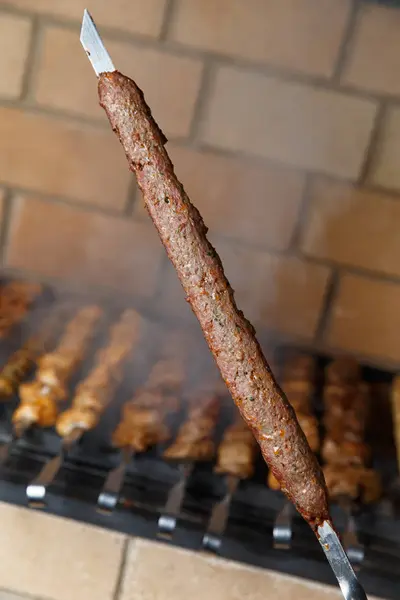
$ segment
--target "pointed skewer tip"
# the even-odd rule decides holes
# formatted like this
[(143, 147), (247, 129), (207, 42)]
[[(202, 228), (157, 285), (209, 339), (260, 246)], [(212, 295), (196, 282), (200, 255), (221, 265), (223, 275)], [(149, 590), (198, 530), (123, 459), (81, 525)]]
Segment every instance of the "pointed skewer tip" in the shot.
[(87, 9), (85, 9), (83, 17), (80, 38), (81, 43), (94, 69), (97, 76), (98, 76), (102, 73), (115, 71), (115, 68), (100, 36), (92, 17)]

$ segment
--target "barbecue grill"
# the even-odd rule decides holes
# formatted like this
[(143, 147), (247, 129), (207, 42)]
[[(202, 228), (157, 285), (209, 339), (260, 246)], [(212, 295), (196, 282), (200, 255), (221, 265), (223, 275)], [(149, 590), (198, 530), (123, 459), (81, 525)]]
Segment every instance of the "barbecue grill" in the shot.
[[(256, 464), (255, 475), (251, 480), (241, 482), (232, 492), (228, 513), (222, 517), (218, 544), (203, 544), (213, 507), (228, 493), (229, 481), (213, 472), (213, 462), (195, 464), (186, 480), (179, 508), (172, 526), (163, 529), (159, 523), (161, 516), (168, 514), (167, 505), (173, 491), (182, 479), (182, 469), (162, 459), (162, 447), (153, 449), (127, 462), (121, 487), (110, 506), (99, 500), (107, 475), (121, 463), (122, 454), (110, 444), (111, 435), (119, 420), (122, 406), (145, 380), (164, 337), (179, 326), (177, 322), (162, 320), (159, 315), (141, 311), (145, 326), (139, 346), (140, 350), (126, 366), (124, 379), (97, 427), (83, 436), (62, 458), (61, 467), (40, 498), (29, 492), (29, 487), (48, 462), (60, 453), (61, 441), (54, 429), (32, 428), (21, 438), (12, 442), (1, 468), (0, 500), (94, 524), (118, 531), (196, 550), (216, 552), (227, 558), (335, 585), (335, 579), (311, 531), (301, 517), (291, 514), (289, 542), (280, 550), (273, 533), (285, 502), (282, 494), (266, 487), (266, 466), (260, 458)], [(379, 432), (371, 430), (368, 438), (373, 448), (374, 466), (383, 475), (384, 497), (378, 504), (368, 507), (360, 505), (352, 516), (363, 553), (353, 555), (359, 578), (368, 593), (395, 599), (400, 595), (400, 525), (396, 496), (392, 485), (397, 476), (396, 455), (389, 417), (382, 416)], [(65, 302), (75, 308), (93, 302), (93, 298), (80, 296), (55, 287), (46, 289), (21, 324), (12, 330), (1, 346), (3, 364), (14, 350), (20, 346), (41, 318), (59, 302)], [(123, 308), (104, 298), (96, 301), (107, 312), (103, 328), (93, 340), (91, 350), (70, 385), (70, 395), (90, 368), (95, 351), (104, 339), (106, 328), (116, 320)], [(17, 395), (0, 406), (0, 442), (10, 442), (12, 413), (19, 401)], [(389, 387), (393, 374), (365, 367), (362, 376), (380, 393)], [(317, 361), (320, 378), (313, 401), (315, 414), (321, 418), (322, 406), (323, 369), (329, 357), (320, 355)], [(231, 403), (223, 403), (216, 435), (217, 445), (232, 417)], [(197, 354), (204, 373), (212, 373), (213, 367), (204, 344), (199, 340)], [(340, 531), (345, 528), (347, 515), (340, 506), (333, 506), (333, 515)], [(275, 356), (278, 363), (285, 360), (288, 348), (282, 347)], [(188, 379), (192, 380), (194, 373), (188, 373)], [(194, 340), (199, 335), (193, 330)]]

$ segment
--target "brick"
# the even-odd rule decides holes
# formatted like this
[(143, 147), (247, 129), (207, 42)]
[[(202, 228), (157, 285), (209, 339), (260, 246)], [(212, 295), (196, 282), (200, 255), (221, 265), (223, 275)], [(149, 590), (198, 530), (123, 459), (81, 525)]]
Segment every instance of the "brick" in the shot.
[(29, 49), (29, 45), (31, 33), (31, 24), (28, 19), (5, 14), (0, 14), (0, 71), (1, 75), (0, 82), (0, 96), (7, 98), (18, 98), (21, 94), (26, 61)]
[[(115, 0), (111, 3), (107, 0), (97, 0), (93, 6), (94, 17), (98, 25), (116, 28), (130, 32), (153, 36), (158, 36), (162, 25), (166, 0)], [(40, 14), (49, 14), (58, 17), (82, 21), (83, 12), (87, 5), (86, 0), (33, 0), (4, 0), (1, 4)]]
[(392, 107), (387, 110), (381, 129), (378, 144), (375, 150), (370, 170), (368, 177), (369, 181), (380, 186), (400, 190), (400, 172), (399, 168), (400, 154), (400, 107)]
[[(314, 336), (322, 306), (330, 271), (327, 267), (306, 262), (296, 258), (280, 256), (254, 250), (218, 239), (214, 245), (221, 257), (228, 278), (234, 290), (238, 305), (253, 324), (311, 340)], [(191, 312), (184, 302), (184, 293), (175, 275), (170, 268), (160, 301), (160, 306), (164, 306), (174, 317), (188, 319)]]
[(398, 332), (400, 328), (400, 313), (398, 309), (400, 302), (400, 285), (394, 283), (365, 278), (358, 276), (347, 274), (341, 280), (336, 301), (332, 310), (330, 325), (327, 332), (326, 341), (330, 346), (347, 351), (358, 353), (375, 360), (388, 360), (400, 363), (400, 348), (398, 340)]
[(310, 255), (344, 264), (370, 269), (400, 277), (400, 266), (398, 258), (400, 254), (400, 205), (398, 198), (345, 184), (318, 179), (314, 184), (311, 190), (310, 204), (308, 212), (309, 216), (301, 246), (304, 252)]
[(39, 200), (33, 197), (16, 197), (13, 203), (12, 216), (9, 235), (9, 244), (6, 254), (6, 264), (11, 267), (31, 270), (46, 276), (62, 277), (79, 283), (109, 286), (129, 292), (139, 297), (148, 297), (152, 295), (157, 282), (158, 272), (163, 251), (154, 229), (150, 224), (139, 223), (115, 217), (110, 217), (62, 204)]
[(0, 108), (0, 182), (45, 193), (61, 195), (92, 204), (119, 210), (124, 206), (129, 183), (131, 179), (122, 150), (114, 134), (110, 131), (99, 131), (93, 127), (46, 117), (16, 109)]
[[(2, 586), (26, 597), (43, 598), (58, 600), (85, 600), (93, 595), (104, 600), (113, 600), (123, 556), (125, 538), (122, 534), (93, 526), (8, 504), (1, 502), (0, 507), (1, 520), (3, 524), (0, 534), (0, 578)], [(0, 600), (23, 600), (23, 598), (4, 594), (0, 592)], [(54, 539), (59, 545), (55, 552)], [(19, 569), (16, 561), (19, 556)]]
[[(288, 248), (298, 218), (305, 180), (304, 175), (293, 170), (265, 165), (255, 164), (249, 161), (226, 157), (210, 152), (203, 152), (174, 145), (167, 145), (177, 174), (193, 203), (198, 207), (210, 231), (235, 240), (246, 241), (256, 244), (261, 244), (278, 249)], [(144, 212), (143, 203), (140, 199), (135, 208), (139, 214)]]
[(369, 141), (377, 107), (374, 102), (332, 91), (248, 72), (230, 67), (221, 67), (217, 73), (208, 107), (208, 111), (202, 132), (202, 140), (212, 146), (249, 153), (304, 168), (349, 178), (356, 178), (359, 173)]
[(278, 0), (245, 0), (179, 0), (176, 15), (172, 25), (171, 36), (176, 41), (199, 48), (316, 75), (330, 76), (333, 71), (350, 10), (350, 0)]
[(400, 70), (400, 10), (379, 6), (363, 5), (360, 10), (359, 19), (351, 46), (351, 51), (342, 78), (344, 83), (378, 93), (400, 95), (400, 80), (398, 75)]
[[(167, 52), (149, 49), (129, 44), (110, 41), (105, 38), (106, 45), (115, 63), (121, 71), (134, 79), (142, 89), (156, 119), (168, 136), (184, 136), (188, 134), (200, 85), (202, 66), (201, 60), (177, 56)], [(97, 87), (92, 68), (75, 33), (61, 28), (51, 27), (45, 31), (43, 45), (42, 58), (35, 97), (39, 103), (53, 108), (70, 111), (85, 116), (105, 119), (105, 115), (98, 105)], [(66, 78), (64, 73), (73, 73), (73, 78)]]
[[(282, 574), (272, 570), (257, 568), (238, 562), (234, 562), (218, 557), (147, 540), (135, 539), (130, 542), (125, 572), (121, 588), (121, 600), (135, 600), (142, 598), (149, 600), (185, 600), (189, 597), (193, 600), (201, 600), (205, 597), (215, 600), (238, 600), (244, 597), (248, 600), (256, 600), (277, 598), (281, 600), (340, 600), (336, 589), (311, 581)], [(162, 592), (159, 588), (159, 581), (163, 582)]]
[(3, 220), (4, 210), (4, 202), (5, 194), (4, 190), (0, 188), (0, 228)]

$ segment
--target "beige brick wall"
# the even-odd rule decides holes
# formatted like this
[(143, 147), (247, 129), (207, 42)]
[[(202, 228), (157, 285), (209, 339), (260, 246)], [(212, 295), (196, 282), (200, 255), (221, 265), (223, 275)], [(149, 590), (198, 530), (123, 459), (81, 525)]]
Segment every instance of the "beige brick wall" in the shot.
[[(212, 239), (224, 259), (240, 305), (258, 327), (321, 348), (350, 351), (374, 363), (400, 366), (400, 33), (400, 10), (353, 0), (132, 0), (93, 0), (89, 4), (117, 66), (138, 81), (170, 141), (169, 146), (178, 174), (204, 216)], [(95, 78), (78, 39), (80, 20), (86, 0), (0, 0), (0, 183), (1, 217), (0, 254), (3, 267), (48, 278), (64, 277), (80, 284), (105, 286), (129, 292), (148, 305), (178, 319), (193, 319), (146, 214), (121, 150), (97, 104)]]

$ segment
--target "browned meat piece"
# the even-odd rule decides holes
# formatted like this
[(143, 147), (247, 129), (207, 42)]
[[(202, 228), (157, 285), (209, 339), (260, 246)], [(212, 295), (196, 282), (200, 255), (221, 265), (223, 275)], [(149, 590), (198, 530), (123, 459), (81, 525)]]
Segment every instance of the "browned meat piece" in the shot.
[(76, 429), (88, 430), (94, 428), (98, 423), (102, 414), (112, 399), (116, 389), (122, 378), (122, 367), (128, 356), (138, 342), (140, 334), (140, 324), (141, 320), (137, 312), (133, 310), (126, 310), (111, 328), (109, 334), (109, 342), (106, 347), (99, 350), (96, 355), (94, 367), (89, 374), (78, 386), (70, 408), (59, 416), (56, 423), (56, 429), (60, 436), (65, 437)]
[(13, 423), (16, 427), (25, 426), (36, 423), (42, 427), (49, 427), (53, 425), (57, 417), (57, 400), (51, 393), (40, 393), (44, 389), (38, 383), (37, 387), (37, 391), (36, 395), (31, 387), (31, 393), (29, 397), (30, 401), (22, 402), (21, 403), (14, 412), (12, 418)]
[(34, 366), (37, 353), (34, 347), (27, 345), (14, 353), (3, 368), (0, 374), (0, 399), (8, 399), (16, 393), (20, 381), (25, 378)]
[(353, 499), (357, 499), (359, 496), (359, 482), (358, 477), (353, 476), (354, 468), (347, 468), (345, 471), (342, 466), (334, 465), (326, 465), (324, 468), (324, 474), (331, 500), (334, 500), (343, 496)]
[(346, 440), (336, 442), (330, 438), (325, 438), (322, 448), (322, 457), (324, 461), (329, 464), (346, 466), (363, 465), (370, 459), (370, 449), (366, 444), (358, 442), (353, 442)]
[(117, 427), (113, 435), (112, 441), (115, 446), (120, 448), (129, 447), (133, 448), (137, 452), (143, 452), (152, 446), (163, 443), (168, 440), (171, 434), (170, 429), (164, 424), (164, 413), (157, 410), (135, 406), (133, 402), (129, 411), (129, 420), (124, 414), (124, 417)]
[(190, 202), (176, 175), (165, 148), (166, 139), (156, 124), (140, 90), (133, 81), (118, 72), (102, 73), (99, 78), (99, 102), (106, 112), (113, 130), (117, 132), (126, 154), (130, 167), (135, 174), (149, 212), (185, 291), (186, 297), (199, 321), (208, 344), (227, 386), (243, 417), (254, 433), (265, 459), (280, 482), (284, 491), (293, 501), (301, 513), (314, 529), (329, 517), (327, 494), (322, 472), (297, 421), (293, 410), (275, 381), (251, 326), (236, 305), (233, 292), (225, 276), (220, 259), (206, 236), (207, 230), (199, 213)]
[(186, 345), (182, 335), (170, 332), (166, 339), (160, 353), (161, 357), (153, 366), (144, 387), (136, 392), (133, 399), (123, 406), (121, 421), (113, 434), (113, 444), (120, 448), (129, 447), (138, 452), (143, 452), (150, 447), (167, 441), (171, 435), (170, 429), (165, 423), (165, 418), (179, 411), (181, 406), (180, 393), (184, 376), (184, 358)]
[(376, 502), (380, 497), (382, 492), (379, 474), (375, 470), (362, 467), (347, 467), (344, 471), (343, 467), (335, 465), (328, 465), (324, 468), (324, 472), (330, 496), (333, 499), (339, 499), (344, 496), (354, 500), (360, 498), (364, 504), (370, 504)]
[(234, 423), (226, 430), (221, 443), (218, 448), (216, 465), (215, 470), (218, 473), (229, 474), (242, 479), (251, 478), (254, 472), (254, 463), (257, 453), (257, 444), (253, 435), (239, 414)]
[(204, 461), (211, 460), (215, 452), (215, 445), (213, 437), (219, 414), (220, 408), (220, 398), (216, 395), (209, 395), (199, 394), (199, 396), (192, 398), (190, 407), (188, 413), (187, 419), (180, 428), (175, 442), (164, 452), (164, 458), (171, 460), (182, 460)]

